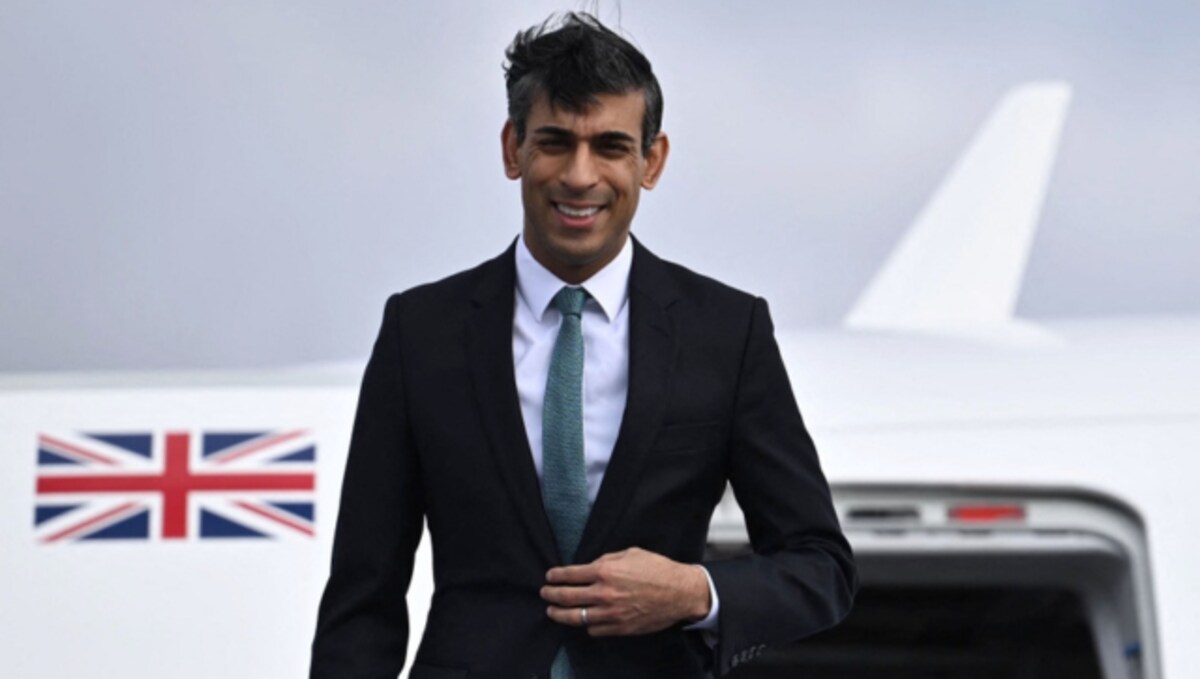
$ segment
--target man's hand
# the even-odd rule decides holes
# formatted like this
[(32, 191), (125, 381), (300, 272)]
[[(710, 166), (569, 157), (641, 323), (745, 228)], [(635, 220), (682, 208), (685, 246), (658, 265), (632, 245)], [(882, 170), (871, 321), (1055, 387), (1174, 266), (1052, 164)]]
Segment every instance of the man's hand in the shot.
[(707, 577), (701, 567), (679, 563), (658, 554), (634, 547), (620, 552), (606, 554), (589, 564), (553, 568), (546, 573), (547, 585), (541, 589), (541, 597), (552, 604), (547, 609), (548, 616), (560, 624), (578, 626), (585, 625), (582, 609), (586, 608), (586, 626), (590, 636), (636, 635), (652, 633), (666, 628), (680, 621), (699, 621), (708, 615), (711, 604)]

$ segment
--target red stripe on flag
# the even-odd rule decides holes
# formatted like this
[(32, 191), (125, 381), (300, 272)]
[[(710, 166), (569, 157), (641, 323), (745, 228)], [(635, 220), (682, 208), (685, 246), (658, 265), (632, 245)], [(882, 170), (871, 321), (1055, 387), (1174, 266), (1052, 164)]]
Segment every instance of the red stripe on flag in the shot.
[(310, 536), (314, 534), (313, 530), (307, 526), (242, 501), (238, 501), (234, 503), (240, 507), (264, 517), (275, 521)]
[(93, 461), (108, 465), (117, 465), (116, 461), (98, 454), (94, 453), (60, 440), (41, 434), (39, 437), (39, 444), (57, 448), (65, 452)]
[(314, 474), (294, 473), (289, 474), (241, 473), (237, 474), (224, 474), (180, 475), (174, 483), (165, 481), (163, 475), (48, 476), (39, 477), (37, 483), (37, 493), (110, 492), (164, 492), (179, 486), (188, 491), (289, 490), (314, 490)]
[(188, 482), (189, 472), (189, 435), (185, 433), (167, 433), (165, 445), (165, 465), (162, 479), (164, 484), (163, 493), (163, 520), (162, 535), (163, 539), (185, 538), (187, 533), (187, 496), (190, 489)]
[(135, 506), (135, 502), (130, 502), (119, 506), (104, 513), (81, 523), (67, 528), (43, 539), (43, 542), (53, 542), (84, 530), (94, 525), (110, 518)]
[(208, 460), (220, 464), (224, 464), (251, 454), (270, 446), (303, 436), (307, 433), (304, 429), (272, 436), (247, 445), (245, 447), (233, 448), (208, 458)]

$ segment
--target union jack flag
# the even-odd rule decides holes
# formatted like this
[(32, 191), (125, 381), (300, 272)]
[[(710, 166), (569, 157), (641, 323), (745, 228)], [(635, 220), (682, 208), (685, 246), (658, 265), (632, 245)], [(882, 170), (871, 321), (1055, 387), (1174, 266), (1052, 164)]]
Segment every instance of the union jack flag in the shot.
[(172, 540), (220, 538), (263, 538), (314, 535), (315, 438), (305, 430), (263, 432), (229, 432), (43, 433), (38, 436), (37, 482), (34, 526), (37, 539), (44, 543), (113, 539)]

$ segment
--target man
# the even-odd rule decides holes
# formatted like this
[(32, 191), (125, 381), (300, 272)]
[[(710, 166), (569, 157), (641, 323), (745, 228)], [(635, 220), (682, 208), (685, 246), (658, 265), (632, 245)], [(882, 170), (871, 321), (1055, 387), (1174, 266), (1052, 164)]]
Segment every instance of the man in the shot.
[[(765, 302), (657, 258), (629, 236), (641, 189), (653, 189), (668, 159), (669, 139), (661, 132), (662, 96), (649, 63), (634, 47), (588, 15), (573, 14), (519, 34), (507, 52), (508, 119), (501, 134), (505, 173), (520, 182), (525, 224), (519, 239), (499, 257), (455, 276), (392, 297), (364, 378), (344, 484), (330, 579), (321, 606), (312, 664), (313, 679), (395, 677), (403, 667), (408, 631), (405, 595), (424, 518), (433, 542), (435, 592), (411, 678), (691, 678), (724, 673), (768, 648), (828, 628), (846, 614), (856, 588), (855, 569), (782, 365)], [(729, 481), (744, 509), (754, 554), (722, 561), (702, 562), (709, 519)]]

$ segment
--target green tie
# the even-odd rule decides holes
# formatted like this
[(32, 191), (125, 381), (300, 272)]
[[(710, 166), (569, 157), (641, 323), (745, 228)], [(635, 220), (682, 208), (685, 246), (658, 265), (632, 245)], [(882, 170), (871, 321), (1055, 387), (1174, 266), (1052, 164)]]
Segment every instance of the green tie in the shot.
[[(581, 313), (588, 294), (581, 288), (564, 287), (554, 297), (552, 304), (563, 316), (549, 367), (543, 407), (543, 466), (542, 485), (544, 504), (564, 564), (573, 563), (590, 509), (584, 455), (582, 388), (584, 357), (584, 348), (581, 330)], [(560, 649), (554, 660), (551, 673), (552, 679), (574, 679), (565, 649)]]

